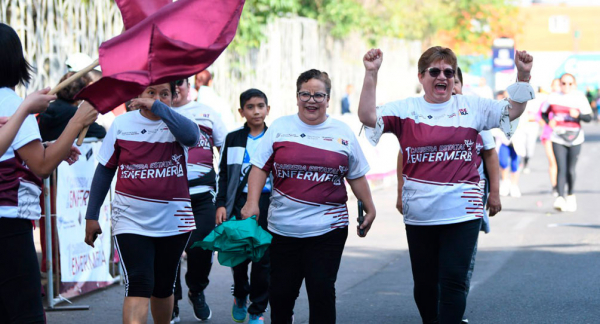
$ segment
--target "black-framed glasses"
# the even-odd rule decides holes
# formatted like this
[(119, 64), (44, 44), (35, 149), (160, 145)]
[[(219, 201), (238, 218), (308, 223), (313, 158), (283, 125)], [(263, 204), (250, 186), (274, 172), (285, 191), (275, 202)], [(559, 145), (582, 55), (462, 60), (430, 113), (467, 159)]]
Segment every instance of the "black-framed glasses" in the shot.
[(182, 86), (184, 83), (185, 79), (180, 79), (182, 80), (178, 80), (175, 82), (176, 86)]
[[(436, 67), (431, 67), (426, 69), (430, 76), (434, 78), (438, 77), (442, 71), (442, 70)], [(448, 79), (453, 79), (456, 72), (456, 71), (450, 68), (447, 68), (443, 70), (443, 72), (444, 76)]]
[(311, 95), (309, 92), (300, 91), (302, 92), (298, 92), (298, 98), (303, 102), (307, 102), (312, 98), (313, 98), (315, 102), (320, 103), (324, 101), (327, 97), (328, 95), (324, 93), (317, 92)]

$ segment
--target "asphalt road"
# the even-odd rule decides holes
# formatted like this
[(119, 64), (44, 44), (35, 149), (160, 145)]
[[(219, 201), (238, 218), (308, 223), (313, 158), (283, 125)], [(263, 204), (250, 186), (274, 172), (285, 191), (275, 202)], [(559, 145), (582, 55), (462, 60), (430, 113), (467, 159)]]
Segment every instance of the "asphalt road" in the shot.
[[(576, 213), (562, 213), (552, 210), (553, 199), (547, 172), (547, 163), (543, 149), (539, 142), (531, 166), (532, 173), (521, 175), (522, 198), (502, 197), (503, 211), (491, 220), (492, 233), (480, 235), (479, 250), (466, 313), (471, 323), (600, 323), (600, 197), (600, 125), (589, 125), (585, 127), (587, 140), (584, 144), (577, 168), (578, 174), (576, 192), (579, 207)], [(387, 187), (373, 192), (378, 212), (376, 221), (368, 237), (362, 240), (352, 233), (348, 239), (337, 281), (337, 309), (338, 323), (421, 323), (412, 295), (412, 279), (402, 218), (395, 209), (396, 187)], [(48, 323), (120, 323), (124, 287), (115, 285), (73, 300), (74, 304), (91, 306), (90, 311), (62, 312), (48, 312)], [(213, 312), (211, 323), (233, 323), (230, 315), (232, 299), (230, 288), (232, 281), (230, 269), (219, 265), (215, 260), (206, 294), (207, 300)], [(308, 323), (308, 306), (304, 288), (295, 307), (296, 323)], [(180, 302), (182, 323), (194, 323), (190, 305), (185, 300)], [(349, 201), (351, 215), (356, 215), (355, 201)]]

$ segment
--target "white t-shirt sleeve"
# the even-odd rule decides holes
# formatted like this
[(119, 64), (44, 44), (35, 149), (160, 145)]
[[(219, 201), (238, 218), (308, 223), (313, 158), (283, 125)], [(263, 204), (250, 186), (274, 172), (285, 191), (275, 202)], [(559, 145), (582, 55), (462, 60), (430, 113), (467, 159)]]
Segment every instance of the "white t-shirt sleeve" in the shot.
[(272, 167), (271, 163), (267, 164), (271, 158), (274, 152), (273, 150), (274, 138), (277, 132), (276, 127), (277, 129), (276, 123), (273, 123), (267, 130), (251, 158), (251, 164), (260, 168), (265, 171), (270, 172)]
[(587, 115), (592, 114), (592, 110), (590, 105), (585, 95), (582, 94), (578, 96), (578, 103), (577, 107), (579, 108), (581, 114)]
[(370, 169), (370, 167), (359, 144), (357, 137), (352, 132), (351, 135), (349, 163), (349, 170), (346, 176), (346, 178), (350, 180), (359, 178), (365, 175)]
[(214, 145), (215, 147), (219, 147), (223, 146), (226, 136), (228, 133), (227, 127), (225, 125), (222, 118), (219, 115), (215, 114), (215, 117), (213, 121), (213, 139)]
[(374, 146), (376, 146), (381, 137), (383, 133), (389, 132), (393, 132), (399, 135), (401, 130), (399, 120), (395, 122), (385, 122), (384, 117), (390, 116), (394, 116), (393, 112), (397, 105), (397, 102), (392, 102), (385, 105), (376, 107), (376, 125), (372, 128), (365, 125), (365, 134), (369, 142)]
[[(507, 121), (510, 122), (508, 119), (508, 110), (510, 105), (507, 100), (497, 100), (474, 97), (468, 97), (477, 100), (474, 102), (476, 111), (479, 118), (477, 129), (481, 131), (490, 129), (500, 127), (502, 123)], [(506, 121), (503, 120), (506, 118)]]
[(119, 124), (119, 119), (116, 119), (111, 126), (102, 142), (101, 148), (97, 156), (98, 162), (108, 168), (114, 169), (118, 167), (117, 153), (115, 148), (116, 144), (118, 130)]
[(482, 136), (483, 146), (483, 150), (488, 150), (495, 149), (496, 145), (493, 135), (492, 135), (490, 130), (485, 130), (480, 132), (481, 138)]
[(40, 134), (38, 125), (33, 115), (29, 115), (25, 120), (17, 133), (13, 142), (11, 146), (13, 150), (17, 150), (35, 140), (41, 140), (41, 136)]

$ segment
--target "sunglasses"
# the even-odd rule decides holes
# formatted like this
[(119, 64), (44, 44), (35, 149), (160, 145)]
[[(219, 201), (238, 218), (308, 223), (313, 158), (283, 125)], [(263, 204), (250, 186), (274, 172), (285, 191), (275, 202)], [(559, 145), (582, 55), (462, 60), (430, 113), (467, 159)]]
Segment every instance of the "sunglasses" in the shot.
[[(429, 75), (434, 78), (438, 77), (442, 71), (442, 70), (436, 67), (429, 67), (431, 68), (427, 68), (426, 71), (429, 72)], [(444, 76), (448, 79), (453, 79), (456, 72), (456, 71), (450, 68), (447, 68), (443, 70), (443, 72)], [(424, 70), (423, 73), (425, 72)]]
[(313, 98), (315, 102), (319, 103), (323, 102), (326, 98), (328, 94), (317, 92), (312, 95), (308, 92), (298, 92), (298, 98), (303, 102), (307, 102), (312, 98)]
[(175, 82), (176, 86), (181, 86), (183, 85), (185, 80), (181, 79), (183, 80), (178, 80)]

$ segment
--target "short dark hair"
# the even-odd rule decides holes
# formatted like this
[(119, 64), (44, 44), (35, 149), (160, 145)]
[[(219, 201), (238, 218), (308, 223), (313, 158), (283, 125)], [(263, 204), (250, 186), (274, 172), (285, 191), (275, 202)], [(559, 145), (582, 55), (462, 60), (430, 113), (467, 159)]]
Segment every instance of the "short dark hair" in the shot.
[(436, 46), (430, 48), (423, 53), (419, 59), (418, 64), (419, 73), (421, 74), (425, 73), (426, 69), (433, 63), (441, 60), (448, 64), (452, 66), (453, 70), (457, 68), (457, 60), (456, 56), (453, 51), (449, 48), (445, 48), (440, 46)]
[(297, 87), (297, 92), (299, 92), (302, 84), (307, 82), (312, 79), (316, 79), (322, 81), (325, 85), (326, 91), (329, 98), (331, 91), (331, 81), (326, 72), (317, 70), (316, 69), (312, 69), (302, 73), (298, 78), (296, 83)]
[(461, 84), (462, 85), (464, 85), (463, 81), (463, 77), (462, 72), (460, 68), (461, 67), (457, 67), (456, 69), (456, 73)]
[(249, 100), (254, 97), (256, 97), (264, 99), (266, 105), (268, 106), (268, 100), (266, 94), (260, 90), (258, 89), (252, 88), (245, 91), (240, 94), (240, 108), (244, 110), (245, 103)]
[(0, 63), (0, 87), (15, 87), (20, 83), (25, 84), (30, 82), (33, 69), (24, 57), (21, 42), (17, 34), (14, 29), (4, 23), (0, 23)]
[[(80, 92), (82, 89), (86, 87), (88, 83), (88, 79), (85, 77), (81, 77), (70, 83), (56, 94), (58, 98), (62, 100), (72, 104), (76, 101), (74, 98), (76, 94)], [(75, 72), (69, 72), (61, 78), (59, 83), (65, 80), (75, 74)]]
[(177, 97), (176, 86), (176, 81), (172, 81), (170, 82), (169, 82), (171, 94), (172, 94), (172, 100), (176, 98)]

